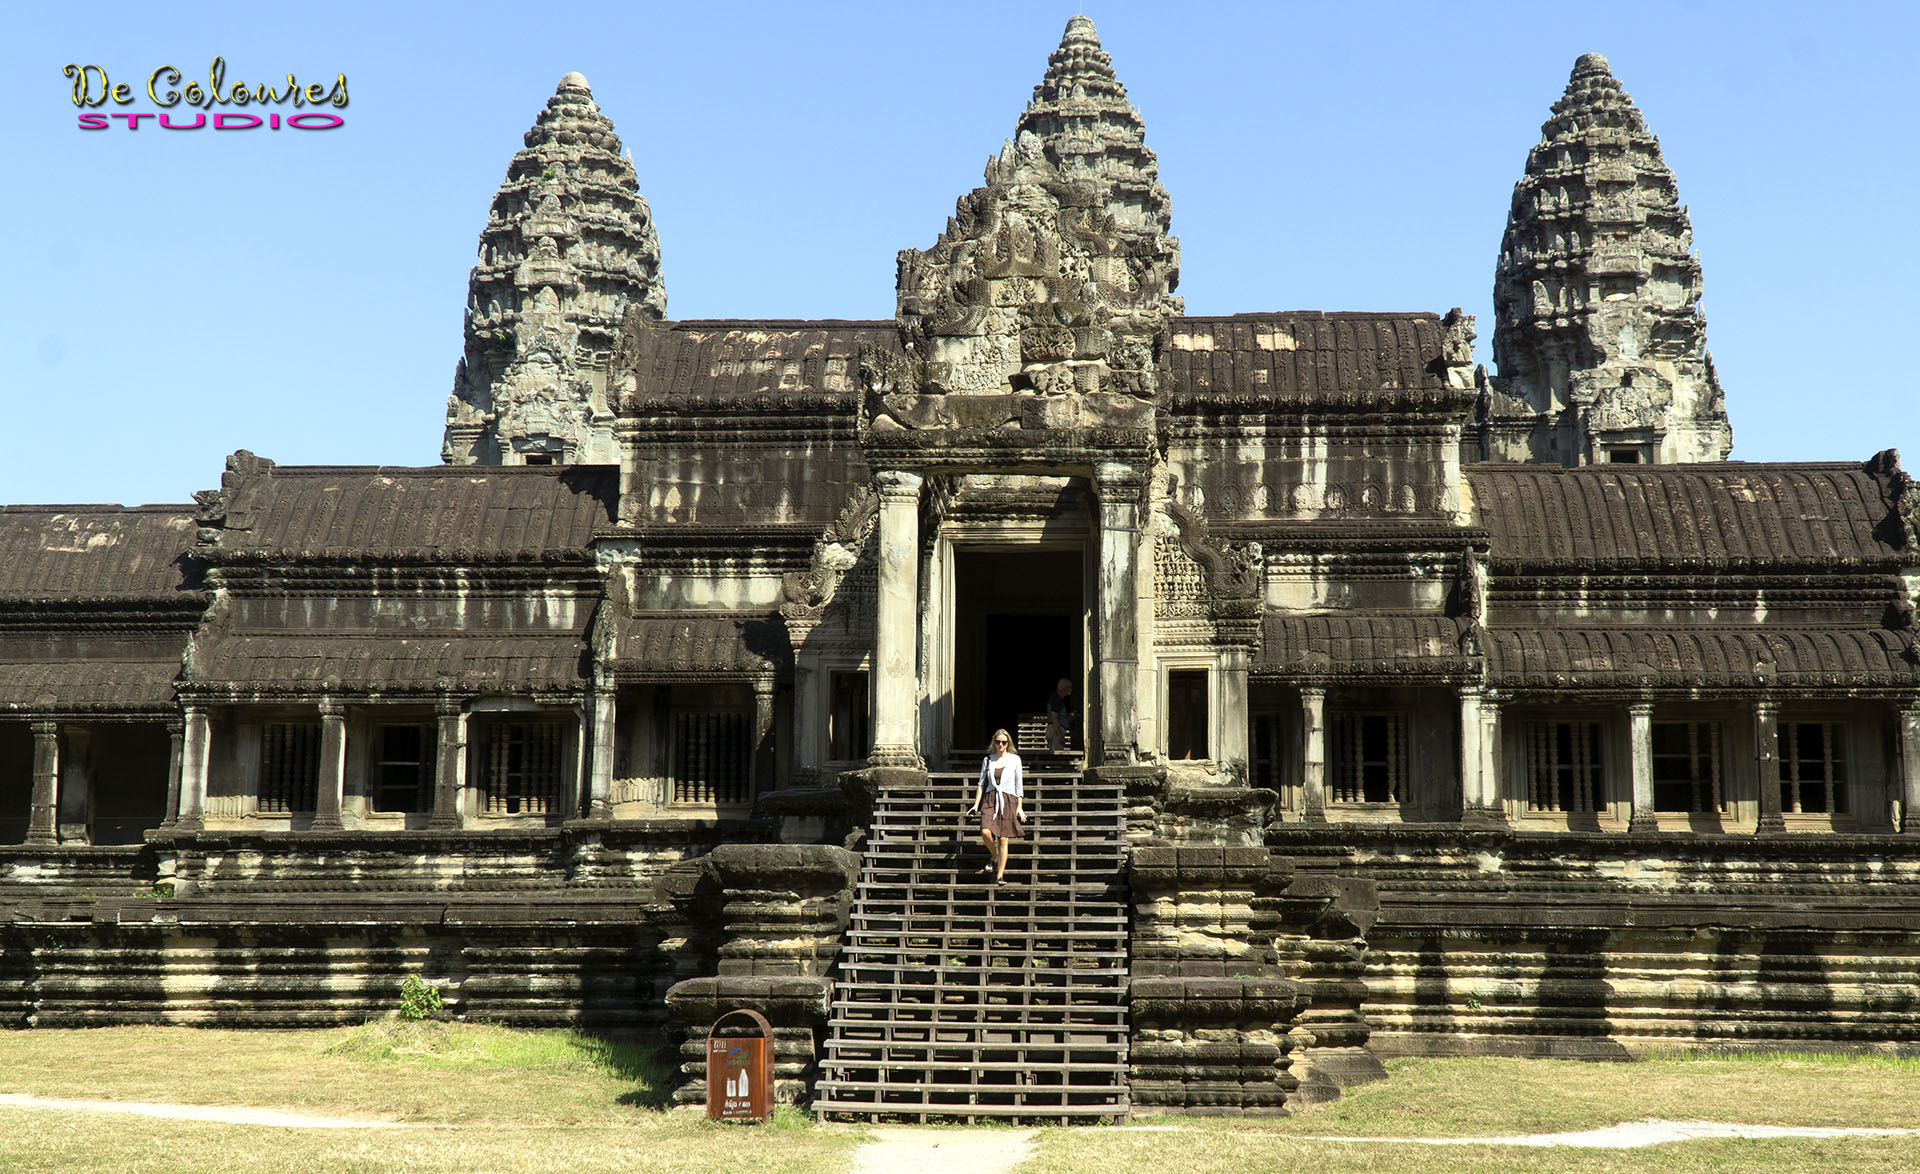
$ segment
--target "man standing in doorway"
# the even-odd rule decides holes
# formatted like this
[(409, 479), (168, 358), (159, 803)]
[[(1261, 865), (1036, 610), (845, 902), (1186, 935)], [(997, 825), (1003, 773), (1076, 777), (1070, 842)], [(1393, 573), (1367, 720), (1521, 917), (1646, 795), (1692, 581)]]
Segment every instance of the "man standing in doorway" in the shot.
[(1074, 689), (1072, 681), (1064, 678), (1058, 681), (1055, 691), (1049, 695), (1046, 705), (1047, 719), (1047, 743), (1050, 751), (1061, 752), (1071, 748), (1074, 717), (1071, 700)]

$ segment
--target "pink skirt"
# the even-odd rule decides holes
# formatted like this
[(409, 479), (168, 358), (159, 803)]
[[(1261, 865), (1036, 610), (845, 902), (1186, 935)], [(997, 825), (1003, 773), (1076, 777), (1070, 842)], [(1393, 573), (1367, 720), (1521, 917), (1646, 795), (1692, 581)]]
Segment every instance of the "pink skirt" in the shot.
[[(1024, 839), (1026, 832), (1023, 822), (1016, 816), (1013, 802), (997, 804), (990, 798), (981, 808), (980, 827), (982, 831), (989, 832), (998, 837), (1013, 840)], [(1001, 807), (1001, 812), (996, 815), (996, 807)]]

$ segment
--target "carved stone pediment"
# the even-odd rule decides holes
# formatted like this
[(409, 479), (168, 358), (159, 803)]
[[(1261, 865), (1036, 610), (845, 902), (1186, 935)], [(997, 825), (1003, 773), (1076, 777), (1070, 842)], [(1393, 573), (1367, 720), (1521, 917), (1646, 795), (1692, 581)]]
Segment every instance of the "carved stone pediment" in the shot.
[(1170, 322), (1184, 311), (1177, 297), (1179, 244), (1167, 234), (1168, 202), (1140, 121), (1087, 21), (1074, 21), (1012, 139), (987, 165), (982, 185), (959, 200), (945, 230), (930, 248), (900, 253), (895, 294), (903, 356), (862, 355), (863, 429), (869, 433), (942, 431), (969, 445), (991, 444), (981, 437), (1006, 432), (1050, 444), (1066, 429), (1151, 431)]

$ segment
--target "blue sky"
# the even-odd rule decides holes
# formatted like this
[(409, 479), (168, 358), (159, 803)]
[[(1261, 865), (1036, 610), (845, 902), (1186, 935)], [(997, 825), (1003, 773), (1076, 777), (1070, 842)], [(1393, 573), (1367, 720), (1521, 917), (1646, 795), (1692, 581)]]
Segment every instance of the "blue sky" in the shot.
[[(435, 464), (460, 338), (466, 279), (488, 203), (524, 133), (565, 71), (583, 71), (630, 150), (662, 238), (670, 317), (891, 317), (895, 251), (929, 244), (1015, 122), (1075, 4), (971, 2), (944, 6), (527, 4), (42, 5), (10, 14), (0, 64), (12, 165), (0, 187), (0, 222), (14, 227), (10, 280), (0, 282), (1, 391), (11, 445), (0, 471), (0, 502), (179, 501), (216, 484), (225, 454), (243, 447), (285, 463)], [(1920, 28), (1913, 6), (1695, 3), (1495, 4), (1289, 5), (1088, 4), (1159, 155), (1184, 253), (1182, 289), (1191, 312), (1464, 309), (1482, 319), (1481, 359), (1490, 362), (1492, 272), (1511, 187), (1578, 54), (1602, 51), (1661, 139), (1703, 256), (1708, 339), (1727, 390), (1739, 460), (1859, 460), (1894, 445), (1920, 466), (1911, 353), (1920, 310), (1912, 53)], [(217, 54), (231, 79), (349, 82), (344, 127), (327, 132), (79, 131), (64, 64), (95, 64), (139, 95), (162, 64), (202, 78)]]

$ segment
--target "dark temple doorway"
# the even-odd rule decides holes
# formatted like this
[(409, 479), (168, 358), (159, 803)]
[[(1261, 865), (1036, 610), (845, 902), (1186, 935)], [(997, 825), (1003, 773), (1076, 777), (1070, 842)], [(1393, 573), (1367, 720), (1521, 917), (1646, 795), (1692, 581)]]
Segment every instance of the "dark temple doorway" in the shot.
[(1017, 731), (1022, 718), (1044, 713), (1046, 699), (1063, 676), (1074, 683), (1073, 707), (1077, 718), (1083, 711), (1084, 685), (1085, 574), (1081, 549), (956, 551), (955, 560), (954, 750), (966, 752), (983, 751), (994, 728)]

